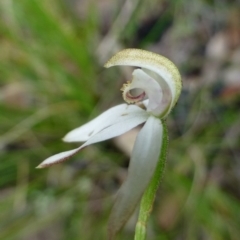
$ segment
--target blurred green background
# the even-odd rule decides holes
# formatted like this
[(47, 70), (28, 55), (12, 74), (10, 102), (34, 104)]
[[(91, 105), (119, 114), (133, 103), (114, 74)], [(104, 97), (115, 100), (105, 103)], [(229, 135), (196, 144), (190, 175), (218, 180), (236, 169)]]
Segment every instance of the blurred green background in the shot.
[[(155, 240), (180, 239), (193, 240), (197, 239), (236, 240), (240, 239), (240, 49), (240, 1), (224, 1), (202, 0), (195, 1), (173, 0), (92, 1), (82, 0), (0, 0), (0, 7), (0, 240), (66, 240), (78, 240), (106, 239), (107, 222), (114, 195), (126, 177), (129, 158), (128, 148), (133, 144), (134, 133), (126, 138), (100, 143), (86, 148), (71, 160), (47, 169), (34, 169), (47, 157), (55, 153), (74, 148), (79, 145), (62, 143), (61, 138), (69, 131), (81, 125), (110, 107), (122, 102), (120, 88), (123, 82), (131, 78), (131, 69), (121, 68), (104, 69), (103, 64), (108, 58), (121, 49), (132, 47), (146, 49), (163, 55), (169, 58), (179, 67), (183, 80), (183, 91), (178, 104), (168, 119), (170, 138), (169, 154), (164, 178), (160, 187), (148, 227), (148, 239)], [(133, 239), (136, 216), (136, 212), (120, 234), (118, 239)]]

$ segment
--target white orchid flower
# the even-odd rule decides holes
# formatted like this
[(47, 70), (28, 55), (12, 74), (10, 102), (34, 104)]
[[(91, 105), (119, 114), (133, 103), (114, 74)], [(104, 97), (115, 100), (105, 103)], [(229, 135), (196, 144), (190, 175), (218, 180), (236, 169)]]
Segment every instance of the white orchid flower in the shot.
[[(133, 71), (133, 79), (122, 86), (123, 98), (127, 103), (115, 106), (106, 111), (94, 119), (82, 126), (73, 130), (66, 135), (63, 140), (67, 142), (86, 142), (78, 148), (68, 151), (62, 152), (48, 158), (39, 165), (38, 168), (43, 168), (66, 160), (77, 153), (85, 147), (91, 144), (99, 142), (119, 136), (139, 125), (145, 122), (136, 139), (133, 150), (128, 171), (128, 177), (121, 187), (117, 194), (116, 200), (110, 217), (109, 226), (110, 235), (114, 235), (121, 228), (131, 215), (148, 185), (156, 167), (160, 154), (162, 142), (163, 128), (161, 119), (165, 119), (176, 103), (179, 97), (181, 90), (181, 77), (176, 67), (171, 61), (164, 57), (157, 54), (142, 50), (136, 49), (127, 49), (116, 53), (105, 65), (106, 68), (118, 65), (122, 65), (139, 67)], [(134, 103), (141, 103), (143, 104), (131, 105)]]

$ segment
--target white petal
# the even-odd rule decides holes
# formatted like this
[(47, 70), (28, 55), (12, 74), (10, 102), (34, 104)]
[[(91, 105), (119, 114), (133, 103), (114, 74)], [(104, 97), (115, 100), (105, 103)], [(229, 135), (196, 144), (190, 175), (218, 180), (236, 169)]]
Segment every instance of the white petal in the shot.
[(91, 144), (99, 142), (116, 137), (128, 131), (142, 123), (146, 121), (149, 115), (144, 111), (130, 115), (132, 116), (128, 118), (123, 118), (121, 122), (118, 122), (106, 128), (92, 136), (88, 141), (78, 148), (68, 151), (60, 153), (59, 153), (48, 158), (40, 164), (37, 168), (42, 168), (47, 167), (51, 165), (59, 163), (68, 159), (77, 153), (82, 149), (87, 146)]
[(109, 231), (110, 239), (119, 231), (131, 215), (139, 202), (153, 175), (158, 161), (162, 144), (162, 139), (163, 129), (162, 124), (160, 120), (152, 116), (151, 115), (139, 133), (136, 140), (133, 151), (128, 172), (128, 176), (125, 182), (124, 182), (117, 195), (110, 218), (109, 223)]
[(167, 116), (176, 103), (180, 95), (182, 86), (181, 77), (177, 68), (170, 60), (160, 55), (154, 53), (139, 49), (126, 49), (119, 52), (110, 59), (105, 65), (107, 68), (112, 66), (121, 65), (133, 66), (145, 68), (154, 72), (163, 78), (168, 86), (170, 92), (172, 97), (170, 106), (166, 110), (163, 117)]
[(38, 166), (36, 167), (39, 168), (43, 168), (48, 167), (50, 166), (64, 161), (67, 160), (78, 152), (83, 148), (81, 147), (71, 150), (59, 153), (52, 156), (46, 159)]
[(69, 132), (63, 139), (66, 142), (82, 142), (86, 141), (92, 137), (94, 135), (99, 132), (103, 129), (123, 120), (124, 119), (130, 117), (136, 113), (142, 112), (145, 110), (143, 110), (137, 106), (133, 105), (122, 104), (111, 108), (104, 112), (100, 115), (94, 119), (87, 123)]
[(128, 118), (122, 119), (122, 121), (120, 122), (115, 123), (115, 124), (108, 127), (104, 129), (90, 138), (83, 146), (87, 146), (87, 145), (102, 141), (113, 138), (125, 133), (130, 130), (147, 120), (149, 116), (147, 112), (143, 111), (143, 112), (136, 113), (130, 117)]

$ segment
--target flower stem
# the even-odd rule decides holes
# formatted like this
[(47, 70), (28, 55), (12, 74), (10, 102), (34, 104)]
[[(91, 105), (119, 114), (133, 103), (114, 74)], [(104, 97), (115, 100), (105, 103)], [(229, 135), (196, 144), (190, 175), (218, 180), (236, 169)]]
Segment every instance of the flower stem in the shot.
[(141, 200), (140, 207), (140, 209), (138, 219), (135, 230), (135, 236), (134, 240), (145, 240), (146, 236), (146, 227), (149, 216), (152, 210), (153, 205), (155, 198), (156, 193), (161, 179), (162, 178), (165, 166), (167, 153), (168, 145), (168, 133), (166, 123), (165, 121), (162, 121), (163, 127), (163, 137), (162, 142), (161, 151), (158, 163), (154, 174), (150, 182), (148, 187), (145, 192)]

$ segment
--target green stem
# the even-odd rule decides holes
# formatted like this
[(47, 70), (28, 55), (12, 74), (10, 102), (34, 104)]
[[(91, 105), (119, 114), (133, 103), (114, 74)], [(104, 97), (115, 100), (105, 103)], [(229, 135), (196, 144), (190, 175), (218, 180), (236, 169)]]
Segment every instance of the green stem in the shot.
[(167, 153), (168, 145), (168, 134), (167, 127), (165, 121), (162, 122), (163, 126), (163, 135), (162, 142), (161, 151), (158, 163), (154, 174), (150, 182), (148, 187), (145, 192), (141, 200), (139, 213), (138, 220), (135, 231), (135, 236), (134, 240), (145, 240), (146, 236), (146, 227), (149, 216), (152, 210), (153, 205), (155, 198), (156, 193), (161, 179), (162, 178), (165, 166)]

